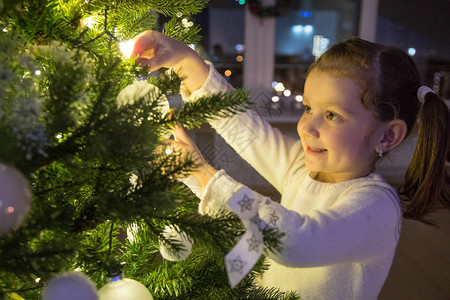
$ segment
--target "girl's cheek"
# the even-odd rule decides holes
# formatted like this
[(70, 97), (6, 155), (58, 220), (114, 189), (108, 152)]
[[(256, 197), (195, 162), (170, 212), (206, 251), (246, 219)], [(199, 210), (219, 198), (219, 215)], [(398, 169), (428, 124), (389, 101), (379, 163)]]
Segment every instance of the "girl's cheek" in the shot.
[(302, 131), (304, 124), (303, 125), (304, 121), (302, 116), (301, 118), (297, 124), (297, 131), (299, 136), (301, 137), (302, 135)]

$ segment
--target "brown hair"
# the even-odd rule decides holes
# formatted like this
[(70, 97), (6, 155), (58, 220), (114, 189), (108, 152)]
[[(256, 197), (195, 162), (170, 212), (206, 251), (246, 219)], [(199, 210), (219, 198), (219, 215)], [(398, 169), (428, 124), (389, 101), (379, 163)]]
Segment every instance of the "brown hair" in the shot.
[(445, 164), (449, 159), (450, 153), (448, 148), (450, 124), (448, 108), (442, 99), (434, 93), (427, 93), (423, 106), (417, 98), (417, 91), (421, 84), (420, 76), (414, 63), (410, 56), (400, 49), (366, 41), (359, 38), (351, 38), (345, 42), (334, 45), (310, 66), (309, 72), (315, 69), (326, 72), (330, 72), (357, 80), (363, 88), (361, 100), (363, 105), (369, 110), (381, 121), (390, 121), (396, 119), (404, 120), (410, 133), (419, 119), (418, 142), (409, 167), (406, 173), (404, 186), (399, 190), (400, 196), (405, 206), (404, 217), (423, 220), (425, 215), (441, 204), (445, 207), (450, 207), (449, 192), (449, 178)]

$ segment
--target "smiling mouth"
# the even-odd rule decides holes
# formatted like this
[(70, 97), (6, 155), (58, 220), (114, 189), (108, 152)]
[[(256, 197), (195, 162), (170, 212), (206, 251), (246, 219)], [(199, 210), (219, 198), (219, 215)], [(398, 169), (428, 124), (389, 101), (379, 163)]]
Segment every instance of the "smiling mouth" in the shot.
[(328, 151), (326, 149), (316, 148), (308, 146), (308, 150), (313, 151), (311, 152), (321, 153), (319, 152), (324, 152)]

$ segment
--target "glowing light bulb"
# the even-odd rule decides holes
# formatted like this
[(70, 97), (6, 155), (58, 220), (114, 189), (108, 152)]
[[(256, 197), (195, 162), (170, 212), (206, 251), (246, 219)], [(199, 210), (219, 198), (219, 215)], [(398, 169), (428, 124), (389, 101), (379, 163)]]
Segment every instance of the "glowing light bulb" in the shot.
[(226, 70), (224, 73), (224, 75), (228, 77), (231, 76), (232, 72), (230, 70)]
[(311, 12), (309, 11), (301, 11), (300, 13), (301, 17), (311, 17)]
[(274, 96), (271, 98), (272, 102), (276, 103), (277, 102), (280, 100), (279, 96)]
[(130, 40), (128, 41), (120, 42), (119, 44), (120, 50), (122, 53), (126, 58), (130, 58), (133, 52), (134, 48), (134, 40)]
[(303, 100), (303, 96), (301, 95), (297, 95), (295, 98), (296, 101), (298, 102), (302, 102)]
[(243, 61), (243, 56), (242, 55), (238, 55), (236, 58), (236, 61), (241, 62)]
[(302, 33), (304, 29), (303, 25), (296, 25), (292, 26), (292, 29), (291, 29), (293, 33), (298, 34)]
[(274, 88), (277, 92), (281, 92), (285, 90), (285, 88), (283, 84), (284, 83), (278, 82), (275, 86), (275, 88)]
[(187, 18), (183, 18), (182, 21), (183, 28), (184, 26), (185, 28), (193, 26), (193, 22), (188, 20)]
[(93, 17), (91, 16), (84, 19), (81, 21), (83, 25), (88, 27), (89, 28), (93, 28), (96, 23)]
[(410, 56), (414, 56), (416, 53), (416, 49), (414, 48), (408, 48), (408, 53)]
[(289, 97), (291, 95), (291, 91), (287, 89), (285, 91), (284, 89), (283, 95), (287, 97)]
[(235, 50), (239, 53), (241, 53), (245, 50), (245, 46), (242, 44), (236, 44), (235, 46)]
[(308, 25), (304, 26), (304, 32), (307, 33), (311, 33), (313, 30), (313, 26), (311, 25)]

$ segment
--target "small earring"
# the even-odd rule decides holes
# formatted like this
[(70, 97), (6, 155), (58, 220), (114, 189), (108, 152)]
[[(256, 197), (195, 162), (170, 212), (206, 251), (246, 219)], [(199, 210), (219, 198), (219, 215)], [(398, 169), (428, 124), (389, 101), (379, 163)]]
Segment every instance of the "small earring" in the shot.
[(381, 148), (379, 152), (379, 157), (381, 158), (383, 154), (383, 150)]

